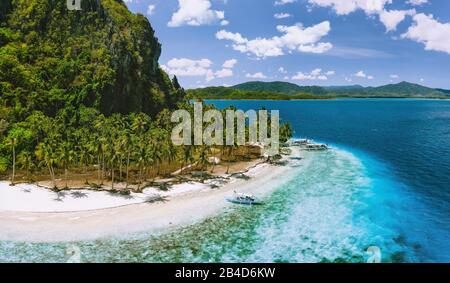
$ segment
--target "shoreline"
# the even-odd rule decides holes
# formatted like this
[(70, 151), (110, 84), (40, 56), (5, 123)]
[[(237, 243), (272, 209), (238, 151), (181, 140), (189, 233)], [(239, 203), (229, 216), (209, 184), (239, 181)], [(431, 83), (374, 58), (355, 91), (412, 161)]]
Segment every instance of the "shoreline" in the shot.
[[(206, 218), (215, 215), (224, 209), (233, 206), (224, 199), (236, 190), (242, 193), (254, 194), (259, 197), (263, 197), (270, 193), (284, 182), (285, 178), (279, 178), (290, 170), (290, 166), (278, 166), (265, 163), (252, 167), (246, 174), (252, 179), (246, 180), (233, 177), (226, 183), (214, 189), (205, 184), (201, 187), (197, 184), (192, 188), (179, 193), (167, 194), (161, 202), (148, 203), (144, 202), (126, 204), (121, 206), (109, 207), (92, 210), (51, 212), (12, 211), (0, 210), (0, 230), (5, 232), (0, 233), (0, 241), (39, 242), (68, 242), (86, 240), (93, 240), (110, 237), (120, 237), (140, 232), (157, 233), (193, 224)], [(294, 149), (291, 156), (299, 157), (300, 151)], [(186, 183), (180, 184), (180, 188), (186, 187)]]

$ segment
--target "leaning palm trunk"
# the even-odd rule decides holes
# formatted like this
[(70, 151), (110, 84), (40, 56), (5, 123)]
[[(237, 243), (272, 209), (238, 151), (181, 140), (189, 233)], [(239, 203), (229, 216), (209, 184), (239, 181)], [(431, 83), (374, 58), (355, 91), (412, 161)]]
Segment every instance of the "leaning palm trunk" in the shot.
[(56, 181), (53, 169), (51, 165), (47, 162), (47, 166), (52, 180), (53, 188), (56, 189), (57, 189)]
[(64, 172), (65, 176), (65, 187), (67, 190), (68, 186), (68, 169), (69, 168), (65, 167), (65, 174)]
[(126, 187), (128, 190), (129, 182), (129, 173), (130, 157), (130, 153), (128, 152), (127, 160), (126, 171)]
[(111, 170), (111, 174), (112, 184), (111, 187), (113, 191), (114, 189), (114, 167), (112, 164), (111, 168), (112, 166)]
[(214, 170), (216, 165), (215, 160), (214, 160), (211, 171), (211, 173), (214, 173)]
[(185, 163), (182, 163), (181, 166), (180, 171), (180, 175), (184, 175), (183, 174)]
[(122, 158), (120, 158), (119, 163), (120, 161), (119, 166), (119, 178), (121, 182), (122, 180)]
[(139, 179), (138, 186), (137, 190), (139, 191), (141, 187), (143, 174), (143, 167), (144, 166), (140, 165), (139, 174)]
[(98, 169), (97, 174), (98, 174), (97, 178), (98, 176), (98, 181), (100, 181), (101, 177), (101, 166), (100, 159), (100, 155), (97, 156)]
[(14, 185), (15, 175), (15, 165), (16, 161), (15, 146), (12, 147), (13, 153), (13, 170), (12, 174), (11, 185)]
[(105, 177), (105, 167), (106, 169), (105, 162), (105, 157), (103, 153), (102, 155), (102, 172), (101, 181), (101, 185), (103, 185), (103, 181)]
[(83, 171), (84, 169), (85, 179), (85, 184), (87, 185), (89, 184), (88, 180), (87, 171), (88, 164), (87, 166), (87, 160), (85, 160), (83, 166), (84, 164), (84, 168)]
[(30, 167), (31, 166), (27, 165), (26, 170), (26, 177), (29, 182), (30, 179)]

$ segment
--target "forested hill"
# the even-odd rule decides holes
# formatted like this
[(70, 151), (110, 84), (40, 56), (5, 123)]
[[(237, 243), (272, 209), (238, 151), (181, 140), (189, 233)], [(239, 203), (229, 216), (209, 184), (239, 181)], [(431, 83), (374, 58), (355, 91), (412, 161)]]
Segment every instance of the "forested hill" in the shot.
[(397, 97), (426, 98), (444, 98), (448, 95), (444, 90), (431, 88), (420, 85), (407, 82), (401, 82), (396, 84), (390, 84), (382, 86), (377, 87), (355, 88), (353, 89), (349, 88), (345, 88), (338, 90), (334, 90), (334, 92), (346, 94), (355, 96), (356, 95), (360, 95), (364, 97), (369, 97), (373, 96), (382, 97)]
[(267, 82), (256, 81), (252, 82), (248, 82), (236, 85), (231, 88), (246, 91), (263, 91), (275, 93), (280, 93), (292, 95), (296, 95), (300, 93), (304, 93), (318, 95), (323, 95), (328, 92), (323, 88), (318, 86), (301, 86), (291, 83), (278, 81), (274, 82)]
[(68, 11), (65, 0), (0, 0), (0, 107), (13, 112), (14, 120), (23, 120), (34, 110), (40, 111), (49, 116), (54, 116), (61, 111), (77, 112), (80, 107), (93, 107), (108, 115), (114, 113), (144, 112), (153, 116), (164, 108), (172, 108), (182, 95), (182, 91), (177, 82), (175, 87), (165, 72), (161, 70), (158, 61), (161, 51), (161, 47), (147, 18), (142, 15), (132, 14), (121, 0), (82, 0), (82, 11)]
[(228, 100), (284, 100), (307, 99), (328, 99), (328, 97), (321, 95), (317, 95), (306, 93), (289, 94), (278, 92), (268, 91), (264, 91), (242, 90), (233, 88), (225, 87), (208, 87), (204, 88), (187, 90), (188, 97), (194, 99), (219, 100), (223, 99)]
[(249, 82), (230, 87), (211, 87), (187, 90), (190, 98), (207, 99), (232, 99), (236, 100), (243, 99), (247, 100), (252, 99), (288, 100), (297, 99), (329, 99), (342, 97), (365, 98), (450, 98), (450, 90), (428, 88), (420, 85), (404, 82), (377, 87), (364, 87), (359, 85), (322, 87), (316, 86), (300, 86), (286, 82)]

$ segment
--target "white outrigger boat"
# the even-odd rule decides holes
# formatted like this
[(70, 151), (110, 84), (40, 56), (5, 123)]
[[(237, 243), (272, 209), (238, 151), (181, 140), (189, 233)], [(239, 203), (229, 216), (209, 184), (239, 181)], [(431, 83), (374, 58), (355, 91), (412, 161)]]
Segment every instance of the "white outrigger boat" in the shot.
[(247, 194), (239, 193), (234, 192), (234, 194), (232, 197), (228, 197), (226, 200), (230, 202), (235, 204), (250, 205), (261, 205), (264, 203), (263, 202), (258, 200), (255, 196)]
[(294, 146), (304, 146), (310, 143), (311, 141), (307, 139), (298, 139), (300, 140), (295, 140), (290, 143)]
[(318, 151), (327, 150), (329, 149), (328, 145), (322, 144), (307, 144), (305, 147), (306, 150), (311, 151)]
[(298, 146), (308, 151), (319, 151), (328, 150), (329, 148), (329, 146), (325, 144), (322, 144), (316, 143), (312, 140), (306, 139), (298, 139), (300, 140), (295, 140), (291, 142), (291, 145), (296, 146)]

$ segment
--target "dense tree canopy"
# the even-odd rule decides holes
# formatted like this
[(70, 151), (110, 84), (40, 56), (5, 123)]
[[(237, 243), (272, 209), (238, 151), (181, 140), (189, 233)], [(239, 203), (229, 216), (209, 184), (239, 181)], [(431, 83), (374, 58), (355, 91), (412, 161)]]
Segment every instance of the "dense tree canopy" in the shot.
[[(68, 11), (66, 1), (54, 0), (2, 0), (0, 6), (0, 172), (15, 164), (10, 152), (13, 148), (19, 160), (24, 160), (40, 146), (39, 152), (43, 153), (42, 142), (52, 140), (63, 142), (73, 139), (67, 135), (88, 130), (85, 123), (97, 119), (102, 115), (109, 116), (114, 114), (145, 113), (149, 119), (156, 117), (163, 109), (174, 109), (184, 98), (184, 92), (175, 77), (175, 86), (158, 64), (161, 47), (148, 20), (142, 15), (133, 15), (121, 0), (82, 0), (82, 11)], [(58, 123), (58, 131), (48, 127), (55, 127)]]
[(215, 99), (222, 100), (220, 99), (233, 100), (284, 100), (307, 99), (329, 99), (330, 97), (311, 94), (305, 93), (289, 94), (270, 91), (260, 90), (262, 91), (254, 90), (243, 90), (227, 87), (205, 87), (207, 88), (193, 89), (187, 91), (189, 97), (196, 99)]
[(170, 137), (171, 131), (170, 110), (182, 108), (192, 111), (192, 106), (187, 102), (184, 90), (175, 76), (172, 80), (158, 65), (161, 47), (148, 20), (142, 15), (133, 15), (121, 0), (82, 0), (82, 11), (69, 11), (64, 0), (2, 0), (0, 7), (0, 174), (9, 173), (13, 184), (18, 169), (25, 173), (36, 172), (47, 175), (55, 182), (56, 176), (63, 176), (67, 184), (68, 174), (71, 169), (98, 170), (98, 180), (118, 180), (128, 183), (130, 170), (134, 169), (133, 181), (140, 184), (148, 175), (150, 168), (158, 168), (163, 163), (170, 164), (177, 160), (185, 164), (192, 161), (194, 155), (199, 157), (199, 163), (204, 165), (210, 152), (208, 147), (187, 147), (174, 149)]
[(2, 106), (11, 108), (15, 120), (23, 120), (31, 111), (38, 110), (49, 116), (54, 116), (61, 110), (77, 108), (81, 105), (96, 108), (106, 115), (117, 113), (144, 112), (153, 116), (166, 107), (174, 107), (180, 97), (179, 86), (174, 87), (169, 77), (160, 68), (158, 63), (161, 47), (148, 20), (142, 15), (130, 13), (122, 1), (112, 0), (82, 0), (82, 11), (69, 11), (66, 6), (66, 1), (40, 0), (2, 0), (0, 34), (0, 89)]

